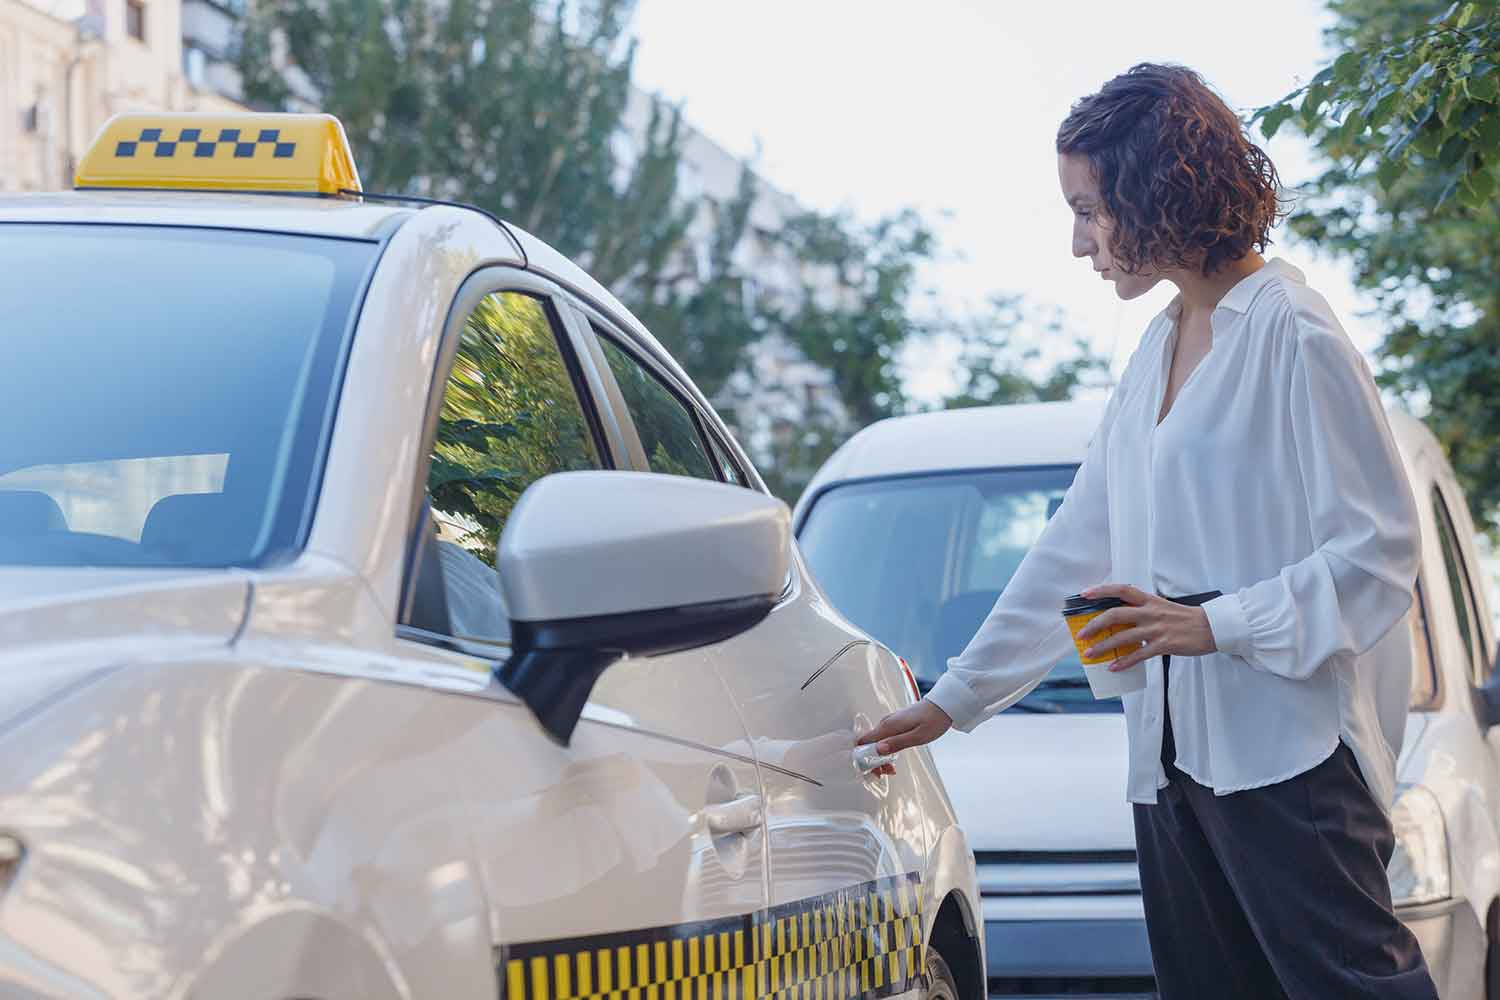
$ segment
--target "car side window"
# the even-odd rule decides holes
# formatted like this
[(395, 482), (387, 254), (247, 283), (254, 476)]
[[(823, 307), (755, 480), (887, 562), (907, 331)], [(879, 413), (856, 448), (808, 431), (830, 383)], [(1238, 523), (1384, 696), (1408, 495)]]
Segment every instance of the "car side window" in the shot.
[(1489, 671), (1483, 649), (1477, 607), (1467, 570), (1461, 554), (1456, 530), (1445, 500), (1439, 490), (1435, 489), (1432, 496), (1441, 550), (1457, 621), (1468, 658), (1471, 676), (1476, 684), (1482, 684)]
[(607, 336), (596, 330), (601, 347), (637, 429), (651, 471), (712, 480), (720, 479), (716, 467), (689, 407), (655, 375)]
[(1439, 686), (1436, 668), (1436, 659), (1433, 652), (1424, 586), (1419, 576), (1414, 589), (1414, 602), (1408, 618), (1412, 641), (1412, 662), (1409, 710), (1423, 710), (1435, 707), (1439, 699)]
[(510, 630), (499, 587), (497, 546), (510, 512), (526, 487), (551, 473), (601, 468), (599, 447), (558, 342), (554, 318), (542, 298), (514, 291), (486, 295), (467, 317), (444, 389), (426, 488), (433, 521), (419, 548), (414, 589), (419, 592), (405, 624), (462, 638), (488, 642), (509, 642)]

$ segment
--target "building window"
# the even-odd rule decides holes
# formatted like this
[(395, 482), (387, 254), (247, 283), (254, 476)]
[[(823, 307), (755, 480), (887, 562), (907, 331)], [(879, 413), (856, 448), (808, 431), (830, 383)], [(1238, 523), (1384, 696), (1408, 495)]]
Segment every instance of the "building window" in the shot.
[(144, 0), (127, 0), (126, 4), (125, 19), (126, 33), (131, 37), (143, 42), (146, 42), (146, 13)]

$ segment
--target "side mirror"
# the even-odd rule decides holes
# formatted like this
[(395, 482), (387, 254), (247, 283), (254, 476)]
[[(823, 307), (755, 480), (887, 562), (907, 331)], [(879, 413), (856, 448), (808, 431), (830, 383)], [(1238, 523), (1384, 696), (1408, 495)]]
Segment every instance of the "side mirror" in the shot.
[(512, 657), (496, 671), (500, 681), (527, 704), (547, 733), (566, 746), (598, 677), (617, 659), (690, 649), (729, 638), (757, 624), (771, 611), (783, 590), (790, 561), (789, 513), (784, 503), (751, 490), (683, 477), (614, 471), (558, 473), (532, 483), (514, 507), (500, 539), (501, 586), (512, 621)]

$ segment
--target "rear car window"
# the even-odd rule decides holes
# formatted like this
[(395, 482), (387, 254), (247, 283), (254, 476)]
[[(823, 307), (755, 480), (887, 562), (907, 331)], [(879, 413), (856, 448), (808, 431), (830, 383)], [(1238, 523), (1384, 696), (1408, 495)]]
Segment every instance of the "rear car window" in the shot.
[(145, 226), (8, 224), (0, 228), (0, 307), (6, 323), (6, 356), (0, 378), (0, 565), (99, 566), (216, 566), (252, 564), (296, 546), (310, 513), (352, 310), (378, 248), (373, 243), (286, 234)]

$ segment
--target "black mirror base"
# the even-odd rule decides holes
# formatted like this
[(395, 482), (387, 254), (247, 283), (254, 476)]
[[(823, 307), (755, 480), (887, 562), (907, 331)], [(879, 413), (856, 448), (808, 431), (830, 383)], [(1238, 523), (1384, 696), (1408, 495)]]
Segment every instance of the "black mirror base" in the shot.
[(557, 621), (512, 623), (512, 657), (495, 672), (499, 681), (526, 704), (549, 735), (561, 745), (568, 745), (593, 687), (604, 670), (624, 655), (648, 656), (688, 650), (728, 639), (760, 623), (776, 605), (775, 595), (640, 612)]

